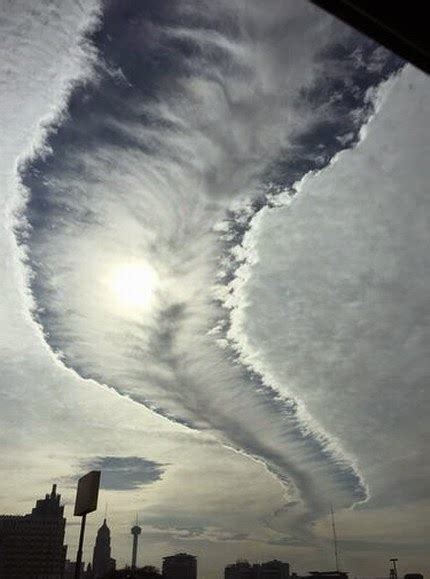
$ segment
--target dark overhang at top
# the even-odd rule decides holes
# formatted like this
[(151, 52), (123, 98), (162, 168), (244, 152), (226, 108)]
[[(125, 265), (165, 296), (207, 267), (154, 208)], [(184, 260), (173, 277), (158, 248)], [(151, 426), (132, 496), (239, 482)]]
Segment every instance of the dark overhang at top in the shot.
[(427, 4), (416, 0), (410, 0), (406, 2), (393, 2), (369, 0), (310, 0), (315, 4), (337, 17), (378, 42), (425, 72), (430, 73), (430, 45), (428, 29)]

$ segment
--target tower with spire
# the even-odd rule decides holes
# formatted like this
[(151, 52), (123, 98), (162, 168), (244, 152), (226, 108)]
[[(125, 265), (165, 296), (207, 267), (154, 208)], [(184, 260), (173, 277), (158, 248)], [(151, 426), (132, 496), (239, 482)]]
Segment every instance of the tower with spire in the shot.
[(142, 529), (141, 528), (138, 524), (138, 519), (136, 514), (136, 523), (131, 529), (131, 533), (133, 537), (132, 558), (132, 562), (131, 567), (133, 572), (134, 571), (136, 570), (137, 558), (138, 542), (138, 538), (141, 533)]
[(93, 555), (93, 563), (92, 567), (94, 579), (102, 577), (109, 572), (115, 570), (115, 559), (111, 559), (110, 531), (105, 517), (102, 526), (98, 529)]

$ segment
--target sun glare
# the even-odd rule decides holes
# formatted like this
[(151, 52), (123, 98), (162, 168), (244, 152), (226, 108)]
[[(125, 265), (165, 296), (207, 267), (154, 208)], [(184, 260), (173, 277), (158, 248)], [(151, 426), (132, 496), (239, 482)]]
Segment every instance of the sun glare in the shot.
[(156, 273), (151, 267), (146, 264), (140, 263), (127, 263), (119, 266), (114, 270), (112, 278), (112, 287), (118, 302), (120, 306), (130, 310), (139, 310), (149, 308), (154, 297), (154, 293), (157, 282), (157, 277)]

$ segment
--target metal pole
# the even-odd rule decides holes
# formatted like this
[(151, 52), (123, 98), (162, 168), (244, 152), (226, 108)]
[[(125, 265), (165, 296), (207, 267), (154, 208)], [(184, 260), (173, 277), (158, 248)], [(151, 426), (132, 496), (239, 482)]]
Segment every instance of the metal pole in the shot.
[(75, 579), (80, 579), (80, 575), (82, 556), (84, 536), (86, 519), (86, 513), (82, 515), (79, 542), (75, 567), (75, 576), (74, 574)]
[(334, 551), (336, 568), (336, 572), (339, 573), (339, 561), (338, 548), (336, 531), (333, 507), (332, 503), (331, 502), (330, 507), (330, 508), (332, 524), (333, 540), (334, 544)]

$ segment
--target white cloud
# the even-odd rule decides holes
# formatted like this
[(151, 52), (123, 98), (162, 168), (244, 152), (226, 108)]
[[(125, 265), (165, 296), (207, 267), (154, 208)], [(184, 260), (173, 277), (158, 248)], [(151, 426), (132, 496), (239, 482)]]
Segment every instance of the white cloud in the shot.
[[(296, 141), (323, 123), (346, 122), (338, 136), (356, 129), (369, 110), (344, 111), (330, 94), (314, 94), (332, 81), (346, 81), (345, 90), (355, 94), (354, 73), (342, 59), (321, 54), (335, 41), (351, 48), (351, 34), (310, 6), (273, 2), (271, 11), (258, 2), (181, 3), (181, 28), (151, 25), (147, 19), (119, 39), (111, 36), (106, 46), (118, 44), (121, 63), (79, 41), (81, 29), (95, 25), (94, 6), (65, 3), (37, 8), (27, 19), (25, 2), (10, 4), (3, 73), (10, 97), (5, 102), (7, 152), (1, 162), (6, 213), (0, 237), (2, 266), (6, 279), (0, 310), (6, 333), (1, 333), (3, 413), (6, 421), (7, 463), (13, 473), (0, 501), (8, 509), (14, 492), (25, 511), (52, 477), (71, 477), (82, 460), (98, 456), (137, 457), (166, 464), (166, 476), (141, 492), (111, 493), (119, 555), (124, 561), (129, 549), (129, 524), (137, 508), (151, 519), (151, 547), (156, 558), (185, 543), (200, 553), (209, 549), (208, 566), (238, 555), (281, 556), (283, 547), (275, 541), (325, 511), (328, 494), (336, 492), (339, 504), (348, 505), (364, 496), (364, 487), (348, 457), (332, 446), (330, 439), (305, 431), (291, 402), (266, 389), (257, 375), (251, 375), (238, 363), (231, 349), (218, 347), (225, 323), (225, 313), (213, 302), (219, 262), (224, 245), (221, 222), (228, 208), (235, 210), (236, 226), (245, 230), (255, 210), (249, 200), (260, 191), (262, 174), (275, 161), (300, 157), (305, 148)], [(151, 308), (124, 316), (115, 306), (115, 297), (105, 282), (117, 264), (143, 259), (154, 271), (158, 281)], [(29, 258), (25, 272), (11, 230), (11, 210), (23, 205), (23, 191), (17, 191), (16, 163), (35, 153), (23, 176), (32, 196), (23, 213), (32, 227), (27, 230)], [(157, 98), (150, 98), (151, 68), (144, 59), (141, 71), (131, 69), (130, 45), (137, 55), (153, 49), (160, 58), (170, 50), (180, 72), (170, 73), (164, 59), (156, 71)], [(26, 292), (25, 275), (33, 275), (32, 289), (46, 341), (27, 311), (31, 300)], [(56, 133), (46, 142), (40, 122), (57, 118)], [(174, 49), (177, 40), (193, 43), (193, 57), (186, 58)], [(77, 102), (65, 109), (71, 89), (84, 78), (92, 80), (82, 92), (72, 90)], [(308, 409), (330, 435), (337, 433), (305, 399)], [(191, 422), (200, 432), (152, 413), (145, 405), (180, 422)], [(248, 534), (251, 538), (227, 546), (226, 538)], [(243, 328), (251, 345), (258, 332), (249, 325)], [(188, 13), (201, 24), (201, 29), (183, 24)], [(107, 388), (106, 383), (144, 404), (137, 404)], [(242, 296), (256, 283), (257, 273), (242, 286)], [(208, 23), (219, 22), (219, 32), (202, 33)], [(268, 334), (274, 339), (278, 326), (274, 315)], [(323, 160), (321, 145), (307, 157)], [(264, 331), (264, 315), (254, 317)], [(76, 527), (71, 527), (69, 538), (76, 542)], [(356, 455), (352, 443), (341, 448)], [(383, 58), (370, 59), (382, 69)], [(190, 536), (198, 526), (200, 535), (195, 540)], [(224, 255), (227, 277), (232, 272)]]
[[(216, 225), (235, 198), (236, 207), (257, 194), (262, 175), (273, 162), (301, 150), (295, 139), (304, 138), (320, 123), (331, 123), (331, 131), (346, 130), (332, 124), (351, 123), (350, 110), (340, 107), (327, 90), (329, 82), (345, 83), (345, 92), (354, 86), (355, 68), (324, 54), (336, 40), (352, 52), (354, 43), (362, 42), (310, 6), (276, 5), (264, 17), (258, 4), (237, 3), (224, 12), (211, 8), (237, 32), (230, 36), (228, 25), (208, 36), (203, 33), (206, 16), (195, 7), (192, 28), (155, 24), (145, 17), (120, 37), (110, 36), (110, 45), (122, 47), (123, 38), (142, 51), (168, 52), (179, 38), (193, 43), (192, 57), (184, 57), (176, 47), (177, 68), (165, 76), (160, 63), (153, 80), (145, 59), (143, 76), (125, 60), (112, 63), (108, 52), (102, 56), (128, 79), (127, 98), (123, 98), (124, 82), (118, 87), (110, 75), (80, 98), (49, 143), (54, 151), (45, 164), (35, 161), (23, 175), (32, 195), (26, 212), (31, 228), (28, 239), (29, 265), (35, 270), (32, 286), (47, 341), (63, 361), (83, 376), (106, 383), (167, 416), (212, 432), (224, 443), (265, 462), (287, 486), (292, 507), (291, 525), (299, 527), (326, 509), (322, 494), (335, 486), (342, 506), (366, 498), (365, 487), (349, 459), (334, 450), (324, 437), (302, 429), (294, 405), (261, 385), (259, 380), (234, 362), (234, 353), (220, 347), (209, 332), (225, 314), (214, 303), (217, 263), (224, 241), (217, 239)], [(102, 282), (112, 267), (130, 260), (145, 260), (161, 282), (154, 292), (152, 308), (122, 317), (114, 304), (115, 297)], [(156, 98), (142, 98), (143, 90), (151, 91), (151, 81), (159, 91)], [(309, 159), (320, 159), (321, 153), (309, 153)], [(242, 225), (239, 212), (236, 225)]]
[[(112, 495), (109, 510), (113, 523), (116, 554), (123, 563), (128, 561), (129, 523), (137, 509), (144, 515), (145, 509), (158, 502), (168, 508), (169, 501), (176, 503), (179, 484), (185, 490), (190, 477), (198, 482), (202, 480), (201, 469), (206, 473), (206, 489), (213, 488), (212, 499), (220, 501), (216, 481), (219, 463), (231, 463), (230, 474), (238, 481), (248, 479), (249, 469), (256, 471), (252, 478), (266, 498), (270, 494), (269, 504), (282, 501), (282, 491), (277, 482), (258, 466), (223, 449), (203, 433), (192, 433), (187, 428), (175, 425), (95, 382), (83, 380), (60, 364), (47, 347), (38, 328), (29, 315), (29, 299), (25, 290), (25, 276), (11, 229), (13, 210), (22, 203), (17, 188), (16, 167), (20, 158), (42, 150), (44, 132), (42, 125), (62, 116), (68, 95), (74, 83), (88, 77), (93, 56), (89, 46), (80, 42), (80, 31), (93, 25), (95, 4), (62, 2), (29, 6), (28, 2), (10, 2), (4, 8), (1, 39), (2, 43), (2, 124), (0, 254), (1, 271), (0, 331), (0, 406), (2, 450), (0, 512), (28, 513), (37, 498), (42, 497), (56, 479), (66, 502), (66, 517), (72, 523), (71, 506), (75, 493), (65, 479), (77, 473), (84, 460), (92, 460), (101, 455), (127, 456), (131, 454), (168, 463), (170, 471), (165, 484), (168, 490), (158, 489), (128, 495), (125, 501)], [(177, 519), (186, 521), (186, 512), (195, 507), (196, 492), (182, 496), (182, 509), (177, 510)], [(73, 557), (76, 550), (77, 526), (69, 526), (68, 531), (69, 556)], [(89, 521), (86, 558), (89, 561), (97, 518)], [(176, 462), (188, 469), (183, 476), (174, 473)], [(109, 492), (101, 493), (101, 513)], [(125, 525), (125, 536), (118, 537), (121, 520)], [(155, 551), (155, 558), (166, 552)], [(226, 513), (232, 508), (225, 504)], [(211, 503), (205, 495), (206, 505)]]
[(304, 180), (294, 201), (289, 207), (266, 209), (255, 218), (244, 243), (251, 251), (249, 264), (244, 267), (245, 277), (238, 286), (231, 335), (237, 342), (244, 359), (282, 393), (302, 402), (311, 424), (324, 428), (339, 447), (354, 457), (370, 488), (371, 501), (362, 508), (369, 509), (378, 504), (395, 504), (401, 521), (403, 504), (427, 497), (428, 459), (426, 410), (429, 402), (426, 387), (430, 371), (427, 352), (428, 336), (429, 237), (428, 162), (430, 146), (427, 118), (430, 105), (428, 95), (429, 81), (424, 75), (409, 67), (384, 88), (378, 112), (363, 132), (363, 139), (355, 149), (342, 152), (332, 165)]

